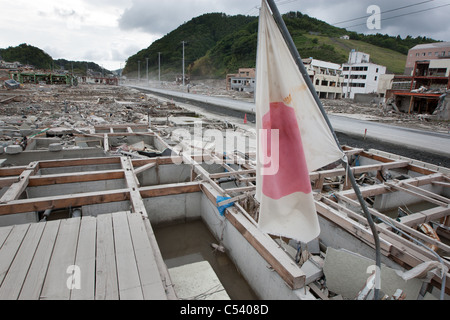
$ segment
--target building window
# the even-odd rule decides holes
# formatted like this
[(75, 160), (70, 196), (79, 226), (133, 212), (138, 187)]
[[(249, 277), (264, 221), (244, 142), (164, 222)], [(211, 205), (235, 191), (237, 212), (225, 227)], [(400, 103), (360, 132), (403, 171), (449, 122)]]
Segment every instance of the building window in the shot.
[(377, 78), (379, 77), (375, 76), (374, 81), (377, 81), (379, 79)]
[(432, 52), (430, 52), (429, 51), (428, 56), (432, 56)]
[(419, 57), (419, 53), (416, 53), (416, 57)]
[(438, 56), (439, 54), (439, 52), (435, 52), (435, 56)]
[(377, 74), (379, 72), (379, 68), (377, 68), (376, 71)]

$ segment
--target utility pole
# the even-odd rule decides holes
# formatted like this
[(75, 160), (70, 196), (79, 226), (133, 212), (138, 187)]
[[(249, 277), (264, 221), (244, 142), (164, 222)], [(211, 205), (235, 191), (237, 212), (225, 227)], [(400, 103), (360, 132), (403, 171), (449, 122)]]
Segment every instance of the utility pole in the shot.
[(187, 42), (183, 41), (182, 40), (183, 48), (183, 76), (182, 74), (183, 78), (183, 86), (185, 86), (185, 43)]
[(161, 52), (158, 52), (158, 57), (159, 73), (159, 82), (161, 82)]
[(140, 82), (140, 62), (142, 61), (138, 61), (138, 82)]
[(147, 86), (149, 83), (149, 72), (148, 68), (149, 58), (146, 58), (146, 66), (147, 80)]

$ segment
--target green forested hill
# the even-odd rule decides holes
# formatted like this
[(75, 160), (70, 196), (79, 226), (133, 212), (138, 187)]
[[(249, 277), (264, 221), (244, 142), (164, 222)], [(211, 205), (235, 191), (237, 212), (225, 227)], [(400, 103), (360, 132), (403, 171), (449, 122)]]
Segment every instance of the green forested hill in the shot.
[[(188, 41), (185, 48), (186, 60), (186, 70), (192, 77), (223, 77), (228, 73), (233, 73), (242, 67), (255, 67), (256, 59), (258, 17), (234, 16), (229, 16), (219, 13), (203, 15), (188, 22), (152, 44), (149, 48), (143, 50), (128, 59), (124, 74), (133, 77), (137, 75), (138, 61), (141, 61), (141, 77), (146, 73), (146, 58), (149, 58), (149, 69), (153, 79), (158, 71), (158, 52), (161, 52), (161, 71), (165, 80), (173, 80), (175, 75), (182, 74), (182, 41)], [(369, 53), (373, 62), (378, 64), (385, 65), (391, 73), (403, 73), (405, 67), (407, 51), (417, 44), (435, 42), (437, 41), (426, 37), (413, 38), (409, 36), (403, 39), (399, 36), (395, 37), (380, 34), (372, 35), (364, 35), (334, 27), (324, 22), (298, 12), (289, 12), (283, 17), (302, 58), (313, 57), (317, 59), (341, 64), (347, 61), (349, 52), (354, 49)], [(339, 38), (344, 35), (349, 35), (351, 40), (343, 40)]]
[(0, 49), (0, 56), (6, 61), (11, 62), (15, 62), (17, 61), (23, 64), (29, 64), (34, 66), (40, 69), (47, 69), (51, 67), (53, 62), (52, 57), (39, 48), (26, 44), (22, 44), (16, 47), (9, 47), (6, 49)]
[[(74, 74), (85, 75), (88, 68), (101, 73), (102, 69), (98, 64), (93, 62), (77, 61), (70, 61), (63, 59), (53, 60), (52, 57), (41, 49), (27, 44), (22, 44), (16, 47), (9, 47), (5, 49), (0, 49), (0, 55), (6, 62), (13, 62), (17, 61), (23, 64), (33, 65), (35, 68), (47, 70), (52, 69), (59, 70), (61, 69), (71, 71), (73, 66)], [(106, 72), (110, 72), (106, 70)]]
[(200, 59), (223, 38), (239, 30), (244, 26), (256, 18), (239, 15), (237, 16), (230, 16), (220, 13), (212, 13), (199, 16), (184, 24), (162, 38), (156, 41), (148, 48), (142, 50), (128, 59), (125, 67), (123, 73), (136, 76), (138, 72), (138, 61), (141, 61), (141, 76), (146, 72), (146, 58), (149, 58), (149, 68), (153, 73), (157, 71), (158, 67), (158, 52), (161, 52), (161, 62), (164, 74), (178, 75), (182, 73), (183, 41), (185, 42), (185, 64), (187, 70), (191, 64)]

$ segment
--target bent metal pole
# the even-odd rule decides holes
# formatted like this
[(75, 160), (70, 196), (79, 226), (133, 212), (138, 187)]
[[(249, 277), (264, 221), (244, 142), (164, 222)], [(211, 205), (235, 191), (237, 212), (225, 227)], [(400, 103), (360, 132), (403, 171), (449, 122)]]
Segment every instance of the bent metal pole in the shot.
[[(322, 114), (327, 123), (339, 148), (343, 151), (335, 132), (327, 115), (320, 99), (310, 78), (299, 53), (292, 38), (276, 5), (274, 0), (266, 0), (273, 14), (273, 16), (279, 28), (300, 71)], [(349, 161), (343, 161), (351, 183), (359, 201), (370, 226), (374, 238), (376, 255), (376, 264), (377, 268), (376, 272), (379, 280), (381, 276), (381, 267), (380, 240), (372, 217), (368, 210), (367, 205), (364, 199), (348, 162)], [(374, 299), (378, 301), (379, 295), (379, 285), (377, 285), (375, 291), (375, 295)], [(381, 284), (381, 281), (377, 281), (377, 284)]]

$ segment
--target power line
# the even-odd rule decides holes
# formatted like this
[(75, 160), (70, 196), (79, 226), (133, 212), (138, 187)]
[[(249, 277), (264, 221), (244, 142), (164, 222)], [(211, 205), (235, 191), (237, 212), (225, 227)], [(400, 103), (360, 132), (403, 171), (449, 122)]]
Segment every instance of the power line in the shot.
[[(382, 19), (379, 21), (384, 21), (392, 19), (410, 15), (414, 14), (421, 13), (444, 7), (449, 6), (450, 6), (450, 4), (445, 4), (445, 5), (424, 9), (417, 11), (403, 14), (395, 16)], [(362, 23), (362, 24), (355, 25), (346, 27), (344, 28), (351, 28), (359, 26), (367, 25), (366, 23)]]
[[(393, 9), (382, 12), (381, 14), (383, 14), (400, 10), (415, 6), (416, 6), (434, 1), (435, 0), (427, 0), (429, 1), (425, 1), (418, 3), (409, 5)], [(361, 17), (352, 19), (339, 22), (332, 24), (332, 26), (336, 26), (336, 25), (348, 22), (350, 22), (362, 19), (366, 19), (369, 17), (367, 16), (363, 16)]]

